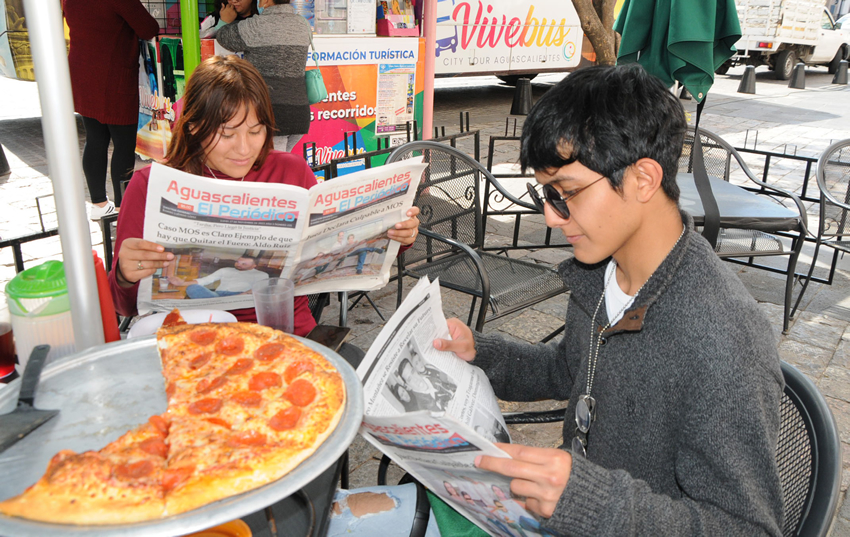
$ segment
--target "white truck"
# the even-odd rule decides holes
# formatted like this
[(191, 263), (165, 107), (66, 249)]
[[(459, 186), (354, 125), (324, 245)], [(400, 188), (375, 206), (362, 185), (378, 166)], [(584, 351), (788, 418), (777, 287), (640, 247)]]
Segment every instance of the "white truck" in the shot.
[(785, 80), (790, 78), (796, 63), (801, 62), (810, 65), (827, 65), (830, 73), (834, 73), (838, 68), (840, 60), (847, 59), (850, 49), (847, 36), (837, 28), (833, 16), (824, 8), (824, 0), (735, 0), (743, 37), (736, 44), (737, 54), (718, 69), (718, 74), (724, 74), (732, 65), (768, 65), (775, 73), (776, 79)]

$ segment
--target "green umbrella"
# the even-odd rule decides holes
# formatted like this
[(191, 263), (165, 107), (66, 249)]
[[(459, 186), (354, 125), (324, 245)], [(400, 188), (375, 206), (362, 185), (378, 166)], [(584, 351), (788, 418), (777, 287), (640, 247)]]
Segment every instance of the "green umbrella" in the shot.
[(702, 101), (713, 83), (715, 70), (736, 52), (734, 44), (742, 36), (734, 0), (626, 0), (613, 27), (622, 37), (618, 53), (618, 64), (638, 62), (649, 72), (657, 76), (670, 87), (677, 81), (686, 87), (698, 102)]

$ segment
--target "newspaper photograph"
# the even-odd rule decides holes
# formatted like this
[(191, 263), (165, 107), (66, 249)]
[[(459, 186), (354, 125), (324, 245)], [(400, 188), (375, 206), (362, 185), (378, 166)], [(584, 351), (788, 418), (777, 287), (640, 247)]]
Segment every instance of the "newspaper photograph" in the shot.
[(297, 295), (326, 292), (379, 289), (388, 283), (390, 269), (401, 245), (388, 239), (387, 230), (407, 218), (406, 213), (412, 204), (424, 166), (419, 158), (365, 170), (316, 185), (309, 190), (292, 185), (221, 180), (192, 175), (156, 163), (152, 165), (148, 188), (143, 238), (159, 244), (174, 255), (174, 261), (150, 277), (141, 280), (138, 295), (139, 314), (173, 309), (236, 309), (253, 307), (252, 286), (258, 281), (271, 277), (291, 278)]
[(424, 410), (393, 417), (364, 416), (360, 431), (366, 440), (387, 455), (431, 491), (490, 535), (510, 537), (549, 536), (553, 534), (541, 527), (536, 517), (511, 496), (509, 477), (475, 468), (474, 461), (479, 456), (509, 457), (508, 455), (464, 424), (446, 415), (436, 415)]
[(396, 415), (423, 410), (446, 413), (494, 441), (508, 442), (510, 438), (495, 395), (485, 374), (478, 367), (459, 359), (453, 353), (434, 349), (432, 342), (437, 338), (449, 338), (449, 330), (443, 313), (439, 281), (429, 282), (426, 276), (420, 280), (387, 323), (370, 348), (357, 370), (364, 387), (365, 414), (379, 416)]

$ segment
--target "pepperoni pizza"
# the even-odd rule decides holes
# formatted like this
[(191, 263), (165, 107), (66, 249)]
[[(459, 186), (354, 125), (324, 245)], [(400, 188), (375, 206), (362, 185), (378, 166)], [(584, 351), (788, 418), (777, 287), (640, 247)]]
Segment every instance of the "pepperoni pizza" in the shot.
[(108, 524), (138, 522), (181, 513), (277, 480), (310, 456), (333, 431), (342, 413), (345, 398), (344, 385), (338, 371), (319, 354), (285, 334), (266, 327), (245, 323), (187, 325), (176, 311), (170, 314), (157, 336), (169, 409), (97, 452), (76, 453), (63, 450), (52, 459), (43, 478), (20, 495), (0, 503), (1, 513), (47, 522), (78, 524)]

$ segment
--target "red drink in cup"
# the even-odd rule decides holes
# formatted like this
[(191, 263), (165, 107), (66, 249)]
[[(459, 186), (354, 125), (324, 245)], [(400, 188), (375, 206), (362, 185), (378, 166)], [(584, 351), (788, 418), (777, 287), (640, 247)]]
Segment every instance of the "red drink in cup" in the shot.
[(3, 293), (0, 293), (0, 383), (4, 383), (9, 382), (18, 376), (14, 374), (16, 369), (15, 349), (11, 321), (10, 312), (7, 306), (6, 297)]
[(15, 350), (11, 324), (8, 322), (0, 321), (0, 383), (4, 380), (15, 372)]

